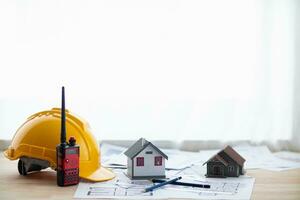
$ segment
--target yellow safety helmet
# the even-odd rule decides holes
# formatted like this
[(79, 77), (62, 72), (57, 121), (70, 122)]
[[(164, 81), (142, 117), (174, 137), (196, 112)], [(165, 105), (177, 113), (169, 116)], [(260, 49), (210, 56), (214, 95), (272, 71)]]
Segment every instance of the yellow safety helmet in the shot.
[[(50, 110), (39, 112), (29, 117), (25, 123), (18, 129), (14, 136), (11, 144), (3, 154), (10, 160), (15, 160), (20, 158), (18, 166), (20, 174), (25, 175), (27, 172), (32, 171), (40, 170), (49, 166), (55, 170), (57, 166), (56, 163), (56, 147), (60, 142), (61, 109), (57, 108)], [(109, 180), (115, 177), (113, 172), (101, 166), (100, 153), (99, 145), (91, 133), (88, 123), (66, 110), (66, 120), (67, 138), (74, 136), (78, 145), (80, 146), (79, 177), (93, 181), (102, 181)], [(30, 162), (29, 168), (27, 165), (27, 171), (22, 171), (24, 162), (29, 160)]]

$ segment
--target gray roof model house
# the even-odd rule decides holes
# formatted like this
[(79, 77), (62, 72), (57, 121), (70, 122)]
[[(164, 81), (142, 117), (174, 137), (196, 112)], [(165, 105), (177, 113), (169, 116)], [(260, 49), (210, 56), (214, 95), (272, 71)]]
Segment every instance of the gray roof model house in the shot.
[(161, 178), (165, 178), (165, 159), (168, 159), (168, 156), (165, 154), (158, 148), (150, 142), (143, 138), (141, 138), (137, 141), (126, 151), (124, 153), (127, 157), (127, 175), (132, 179), (142, 179)]
[(209, 177), (223, 178), (228, 177), (237, 177), (244, 174), (244, 165), (245, 159), (241, 156), (230, 146), (226, 146), (225, 148), (220, 151), (206, 162), (203, 165), (207, 164), (207, 172), (206, 176)]

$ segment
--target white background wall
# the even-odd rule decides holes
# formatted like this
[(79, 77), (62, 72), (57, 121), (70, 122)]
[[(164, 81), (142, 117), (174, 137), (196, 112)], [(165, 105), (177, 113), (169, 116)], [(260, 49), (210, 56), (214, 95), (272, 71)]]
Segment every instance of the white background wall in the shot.
[(44, 109), (60, 106), (60, 85), (66, 85), (67, 108), (89, 121), (95, 135), (100, 139), (136, 139), (142, 136), (152, 139), (170, 139), (174, 140), (197, 139), (234, 140), (243, 139), (260, 141), (265, 140), (291, 140), (293, 133), (295, 47), (296, 1), (217, 0), (209, 1), (169, 1), (165, 0), (161, 1), (125, 1), (115, 0), (111, 1), (0, 1), (0, 67), (1, 71), (0, 86), (0, 139), (10, 139), (17, 128), (27, 116)]

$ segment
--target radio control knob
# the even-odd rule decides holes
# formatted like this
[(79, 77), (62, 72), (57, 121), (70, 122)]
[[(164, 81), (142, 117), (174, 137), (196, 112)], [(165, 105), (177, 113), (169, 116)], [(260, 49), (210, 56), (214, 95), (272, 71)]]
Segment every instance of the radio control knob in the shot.
[(76, 144), (76, 140), (75, 137), (71, 136), (69, 139), (69, 144), (70, 146), (74, 146)]

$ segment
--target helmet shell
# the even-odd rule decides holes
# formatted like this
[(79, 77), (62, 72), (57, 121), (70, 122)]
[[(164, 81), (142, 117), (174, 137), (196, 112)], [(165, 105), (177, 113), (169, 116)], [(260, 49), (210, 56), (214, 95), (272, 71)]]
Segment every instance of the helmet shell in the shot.
[[(23, 156), (40, 159), (48, 161), (52, 169), (56, 169), (56, 147), (60, 142), (61, 112), (60, 108), (53, 108), (53, 109), (36, 113), (28, 118), (25, 123), (21, 125), (14, 135), (12, 142), (8, 149), (3, 153), (9, 160), (15, 160)], [(114, 175), (111, 171), (101, 167), (100, 150), (98, 143), (91, 132), (88, 123), (79, 117), (66, 110), (66, 130), (67, 139), (72, 136), (76, 138), (76, 143), (80, 146), (79, 177), (94, 181), (102, 181), (114, 178)]]

